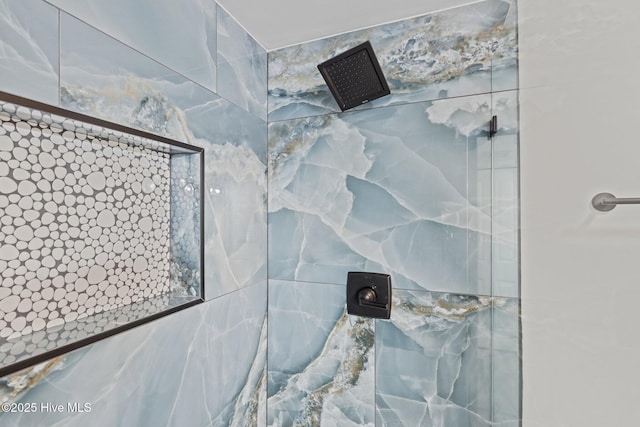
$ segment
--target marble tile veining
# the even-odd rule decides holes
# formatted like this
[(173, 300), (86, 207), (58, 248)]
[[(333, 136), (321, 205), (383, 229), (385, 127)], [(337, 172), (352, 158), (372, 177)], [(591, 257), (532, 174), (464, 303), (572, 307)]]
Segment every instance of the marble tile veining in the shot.
[(194, 137), (185, 118), (185, 112), (191, 108), (218, 100), (217, 96), (121, 43), (97, 31), (66, 13), (61, 13), (61, 106), (83, 113), (186, 142), (194, 143)]
[(492, 156), (484, 147), (489, 143), (485, 129), (491, 114), (491, 95), (473, 96), (271, 123), (269, 129), (269, 186), (270, 276), (275, 279), (344, 283), (347, 272), (355, 269), (391, 273), (396, 288), (422, 289), (491, 294), (490, 272), (478, 268), (484, 261), (478, 254), (490, 252), (490, 240), (477, 238), (491, 235), (491, 190), (482, 192), (478, 188), (484, 156)]
[[(514, 298), (486, 297), (419, 291), (395, 290), (391, 320), (375, 320), (349, 316), (344, 313), (344, 286), (280, 281), (271, 280), (269, 294), (269, 347), (268, 426), (374, 425), (372, 400), (375, 394), (375, 426), (490, 426), (500, 423), (516, 425), (518, 419), (519, 369), (518, 302)], [(291, 351), (299, 346), (309, 351)]]
[(255, 115), (263, 120), (267, 120), (267, 53), (225, 10), (218, 6), (217, 42), (218, 48), (217, 66), (218, 72), (218, 94)]
[[(497, 311), (504, 312), (502, 320), (517, 324), (517, 300), (497, 297), (483, 297), (415, 291), (396, 291), (390, 321), (376, 321), (376, 397), (377, 423), (382, 426), (489, 426), (517, 420), (517, 404), (514, 418), (500, 417), (496, 419), (494, 408), (499, 405), (508, 410), (514, 407), (504, 393), (494, 394), (494, 390), (508, 390), (517, 396), (519, 361), (517, 331), (515, 336), (494, 329), (493, 319)], [(501, 339), (505, 346), (501, 351), (500, 368), (495, 364), (493, 342)]]
[(0, 90), (40, 101), (54, 105), (58, 105), (58, 13), (55, 8), (39, 0), (27, 0), (23, 1), (3, 0), (0, 3), (0, 77)]
[(511, 90), (515, 90), (519, 88), (518, 72), (519, 68), (518, 53), (518, 7), (517, 0), (508, 0), (510, 6), (500, 30), (502, 34), (501, 37), (501, 42), (496, 45), (492, 61), (492, 92)]
[(214, 1), (204, 0), (195, 0), (179, 3), (169, 0), (112, 0), (108, 2), (93, 0), (79, 2), (71, 0), (51, 0), (50, 3), (142, 53), (152, 58), (193, 81), (213, 91), (216, 91), (216, 5)]
[[(372, 320), (348, 316), (344, 308), (344, 287), (335, 285), (270, 281), (269, 298), (269, 321), (268, 426), (318, 426), (322, 425), (359, 426), (374, 426), (374, 421), (374, 371), (374, 333)], [(292, 347), (304, 349), (308, 351), (292, 351)]]
[(492, 65), (505, 77), (495, 78), (495, 85), (506, 88), (512, 83), (517, 52), (514, 19), (515, 14), (511, 1), (487, 0), (439, 12), (280, 49), (269, 53), (269, 120), (281, 120), (340, 111), (316, 68), (316, 65), (366, 40), (370, 40), (393, 94), (357, 108), (369, 108), (408, 102), (414, 102), (491, 92), (492, 86)]

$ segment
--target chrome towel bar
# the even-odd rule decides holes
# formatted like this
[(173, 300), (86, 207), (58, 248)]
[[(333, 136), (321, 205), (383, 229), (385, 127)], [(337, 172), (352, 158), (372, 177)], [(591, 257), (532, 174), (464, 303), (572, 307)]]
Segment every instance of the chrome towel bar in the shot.
[(595, 209), (599, 211), (605, 212), (610, 211), (615, 208), (619, 204), (640, 204), (640, 198), (616, 198), (613, 194), (609, 193), (600, 193), (592, 198), (592, 204)]

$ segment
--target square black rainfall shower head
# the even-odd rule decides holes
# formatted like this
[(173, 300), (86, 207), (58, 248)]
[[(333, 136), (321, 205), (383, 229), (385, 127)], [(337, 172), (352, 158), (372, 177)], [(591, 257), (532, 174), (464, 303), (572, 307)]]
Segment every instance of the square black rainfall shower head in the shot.
[(376, 57), (371, 44), (367, 41), (332, 58), (318, 65), (319, 70), (342, 111), (352, 108), (389, 94), (390, 90)]

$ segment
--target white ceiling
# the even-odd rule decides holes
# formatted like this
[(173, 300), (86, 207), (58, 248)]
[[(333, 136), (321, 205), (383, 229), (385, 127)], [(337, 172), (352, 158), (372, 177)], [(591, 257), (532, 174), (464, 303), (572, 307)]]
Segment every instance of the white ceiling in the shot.
[(461, 5), (480, 2), (467, 0), (323, 0), (319, 1), (299, 0), (217, 0), (267, 51), (320, 38), (428, 13)]

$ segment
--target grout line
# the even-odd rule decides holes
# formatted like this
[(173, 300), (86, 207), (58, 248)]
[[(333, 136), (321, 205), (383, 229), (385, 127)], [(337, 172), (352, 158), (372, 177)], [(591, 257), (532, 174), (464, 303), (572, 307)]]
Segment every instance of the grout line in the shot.
[[(407, 292), (412, 292), (436, 294), (445, 294), (461, 296), (476, 297), (498, 298), (505, 299), (519, 299), (519, 296), (508, 296), (494, 295), (483, 293), (470, 293), (442, 290), (431, 290), (422, 288), (420, 289), (403, 288), (393, 287), (394, 291)], [(291, 279), (279, 279), (273, 278), (268, 281), (281, 282), (286, 282), (290, 285), (295, 283), (300, 284), (321, 285), (328, 286), (339, 286), (343, 287), (347, 285), (343, 284), (297, 280)]]
[(256, 282), (249, 285), (240, 287), (231, 291), (227, 292), (217, 296), (210, 299), (207, 299), (202, 302), (202, 304), (206, 304), (237, 293), (240, 292), (247, 290), (251, 288), (259, 286), (267, 281), (263, 280), (262, 280), (257, 282)]
[[(269, 124), (302, 119), (307, 119), (315, 117), (320, 117), (334, 115), (342, 115), (353, 114), (373, 110), (411, 105), (429, 102), (433, 103), (436, 102), (457, 99), (465, 98), (483, 95), (492, 95), (491, 91), (486, 92), (481, 92), (470, 94), (455, 96), (444, 98), (434, 98), (417, 101), (400, 102), (398, 103), (371, 107), (358, 110), (352, 110), (343, 112), (339, 111), (330, 112), (319, 114), (288, 118), (277, 120), (268, 121)], [(506, 92), (510, 92), (518, 89), (507, 89), (495, 93)]]
[[(268, 111), (268, 86), (267, 88), (267, 97), (265, 125), (266, 155), (266, 161), (265, 174), (266, 172), (265, 205), (266, 233), (266, 297), (265, 310), (267, 335), (266, 339), (265, 366), (264, 370), (265, 380), (268, 384), (269, 362), (269, 333), (271, 320), (269, 314), (270, 274), (269, 275), (270, 255), (269, 213), (269, 184), (270, 180), (269, 167), (269, 134)], [(268, 424), (269, 415), (268, 388), (265, 384), (264, 409), (264, 425)], [(266, 72), (267, 86), (268, 84), (268, 78), (269, 62), (267, 55), (266, 68)]]

